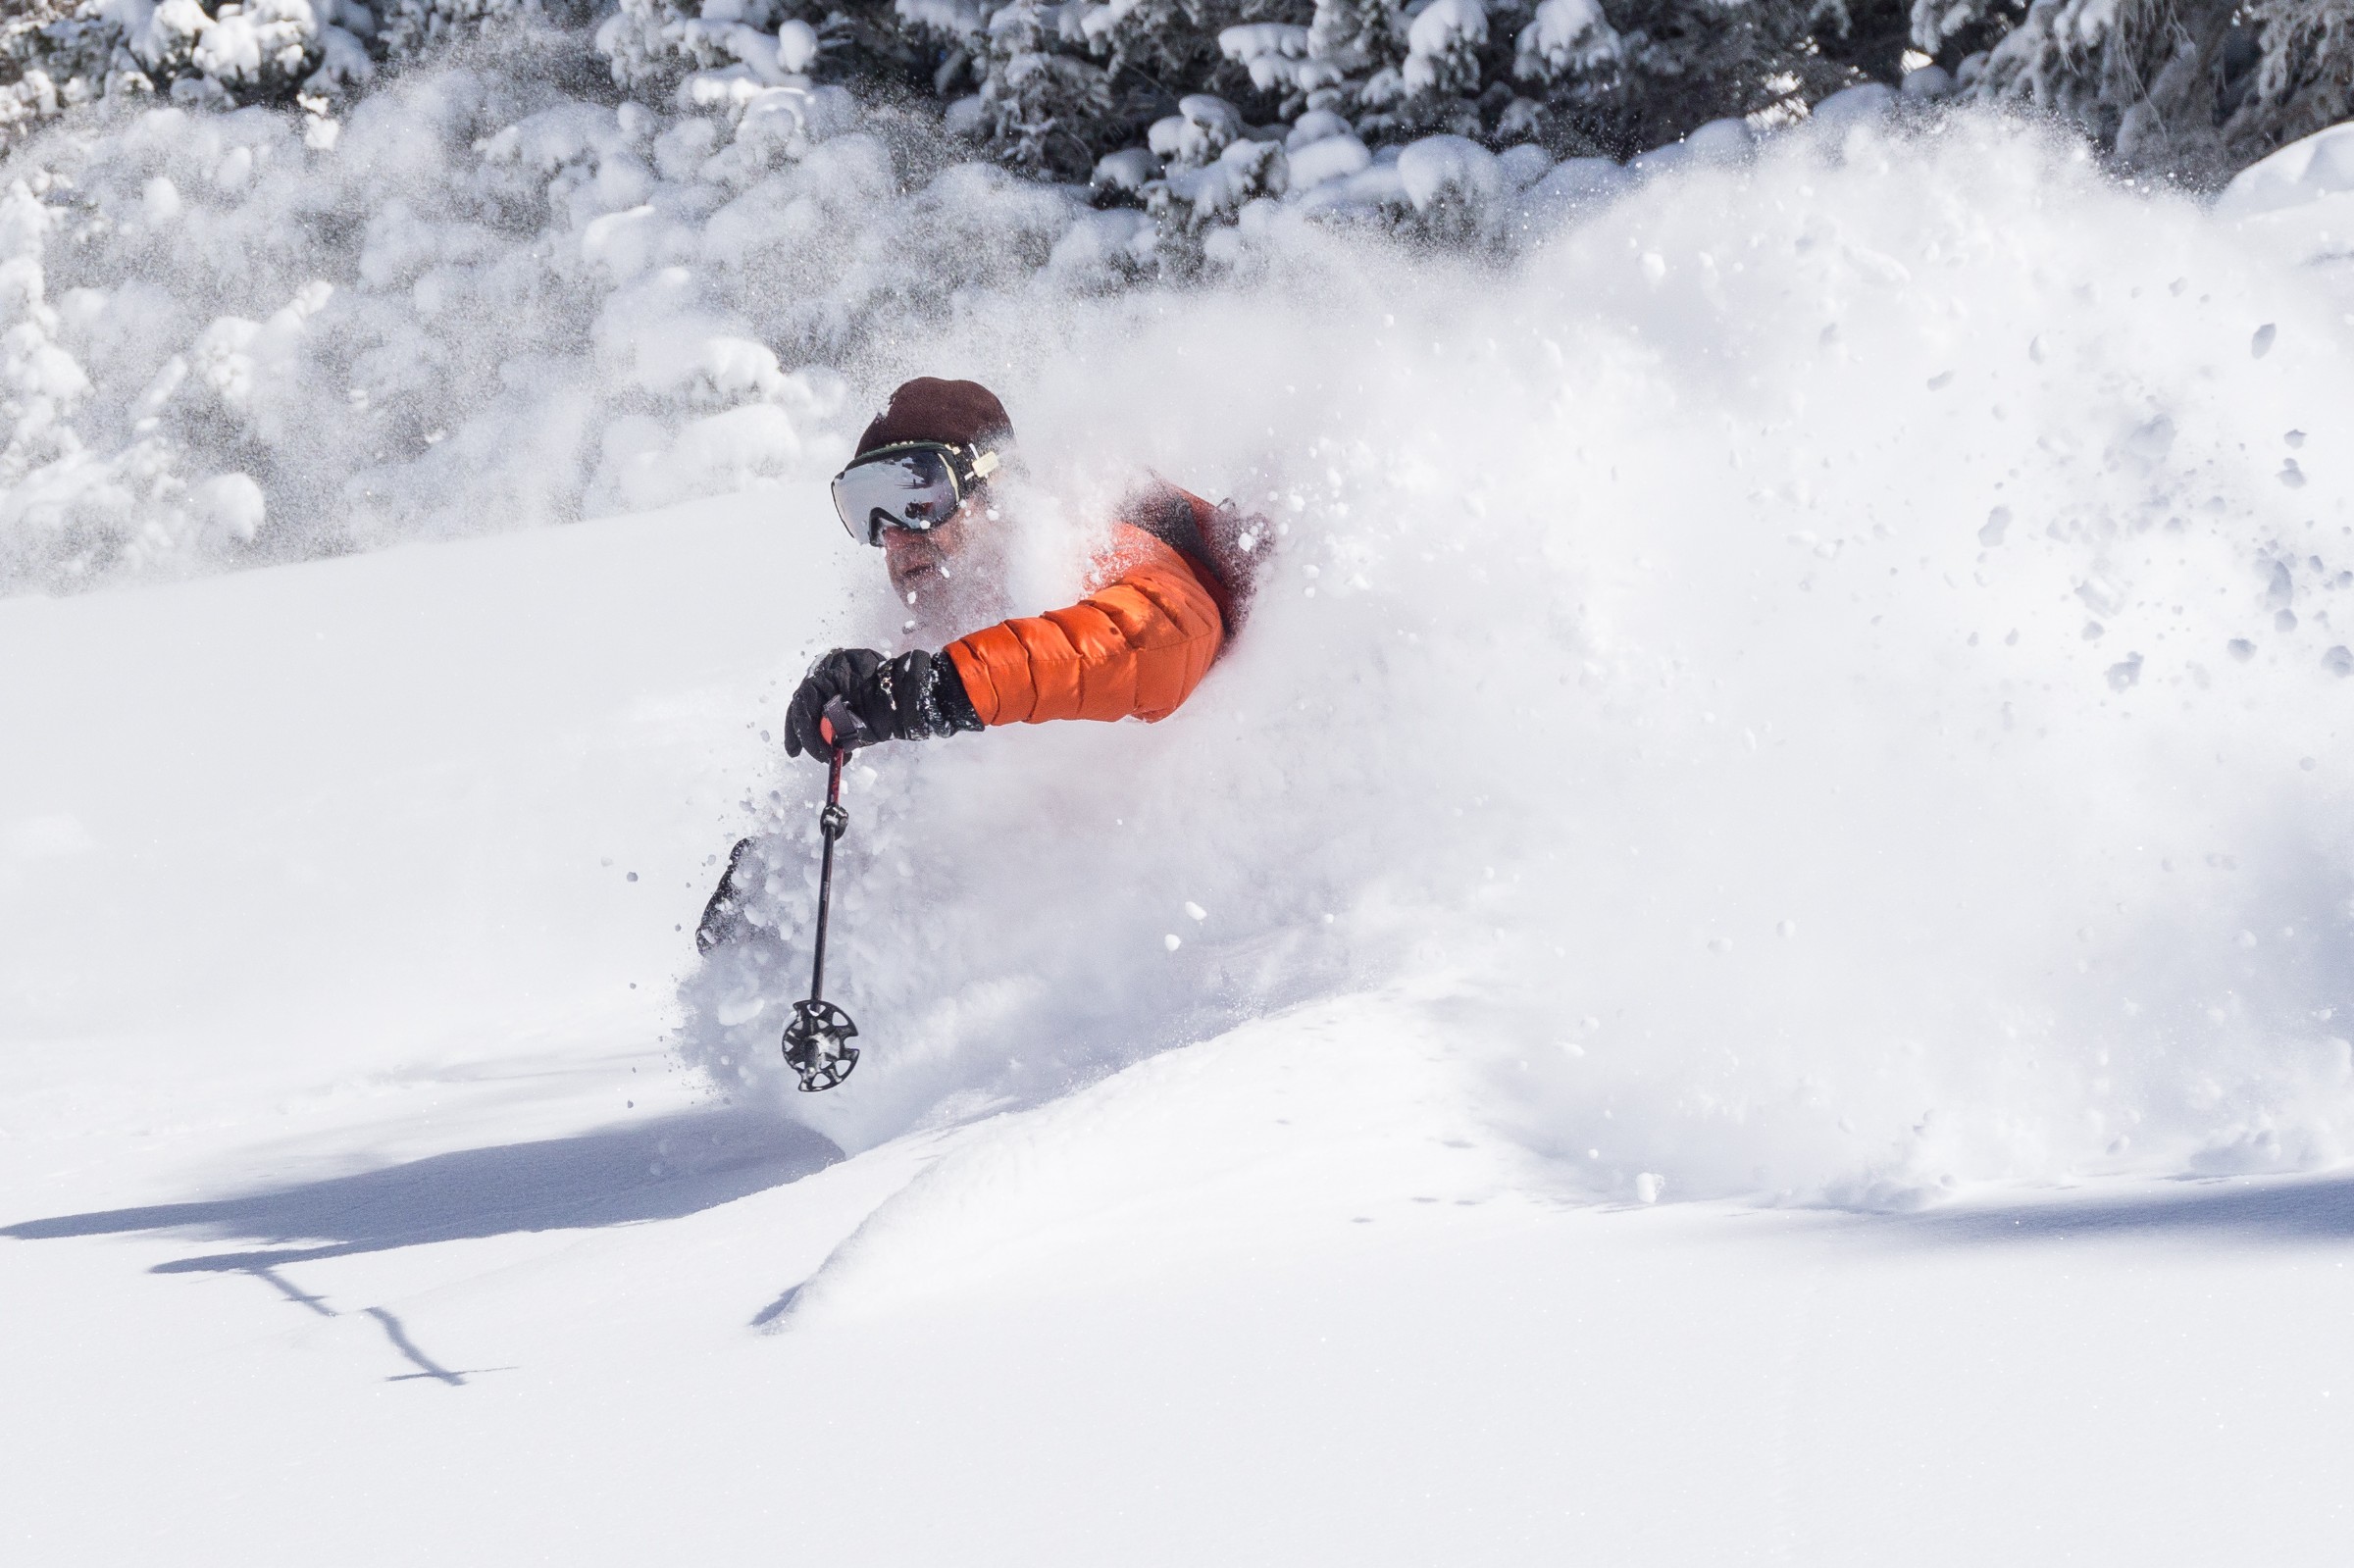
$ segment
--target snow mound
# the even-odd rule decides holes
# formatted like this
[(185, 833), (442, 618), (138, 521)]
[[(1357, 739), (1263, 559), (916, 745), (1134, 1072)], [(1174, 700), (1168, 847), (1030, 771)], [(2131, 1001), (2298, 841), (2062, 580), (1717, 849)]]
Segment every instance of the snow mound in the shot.
[(2289, 144), (2236, 176), (2216, 201), (2217, 215), (2234, 224), (2251, 241), (2287, 263), (2321, 269), (2333, 277), (2342, 298), (2354, 305), (2354, 122), (2331, 126)]
[(2354, 191), (2354, 122), (2333, 126), (2290, 143), (2237, 175), (2218, 199), (2217, 211), (2227, 218), (2249, 217)]
[(1090, 1289), (1254, 1251), (1297, 1227), (1382, 1223), (1384, 1240), (1394, 1240), (1396, 1226), (1510, 1198), (1541, 1176), (1526, 1157), (1485, 1136), (1475, 1081), (1446, 1039), (1445, 1020), (1409, 995), (1355, 996), (1250, 1024), (1208, 1044), (1165, 1054), (1051, 1104), (983, 1124), (877, 1209), (793, 1297), (793, 1321), (891, 1312), (945, 1298), (967, 1302), (1067, 1274), (1071, 1257), (1083, 1256)]

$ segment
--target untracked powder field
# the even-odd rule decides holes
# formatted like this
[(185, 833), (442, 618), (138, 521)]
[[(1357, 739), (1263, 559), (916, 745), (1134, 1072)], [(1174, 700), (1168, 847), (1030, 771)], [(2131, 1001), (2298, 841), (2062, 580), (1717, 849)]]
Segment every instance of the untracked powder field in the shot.
[[(829, 87), (709, 118), (610, 107), (478, 60), (404, 72), (308, 145), (298, 116), (156, 107), (63, 121), (0, 161), (0, 1290), (10, 1305), (6, 1510), (28, 1562), (463, 1559), (1231, 1562), (1956, 1562), (2331, 1560), (2354, 1378), (2343, 1346), (2354, 1080), (2354, 179), (2293, 147), (2213, 198), (2124, 179), (2051, 128), (1975, 111), (1858, 113), (1648, 168), (1521, 165), (1434, 199), (1412, 232), (1266, 203), (1180, 278), (1142, 268), (1133, 216), (957, 158), (934, 132)], [(826, 988), (857, 1017), (861, 1064), (839, 1089), (797, 1094), (777, 1037), (807, 983), (826, 770), (782, 749), (788, 699), (831, 647), (901, 651), (1079, 597), (1119, 494), (1149, 472), (1254, 519), (1249, 614), (1183, 709), (1156, 723), (1016, 725), (851, 754)], [(919, 374), (986, 381), (1013, 417), (1005, 581), (902, 603), (825, 492), (893, 386)], [(698, 954), (695, 921), (737, 839), (750, 838), (742, 939)]]

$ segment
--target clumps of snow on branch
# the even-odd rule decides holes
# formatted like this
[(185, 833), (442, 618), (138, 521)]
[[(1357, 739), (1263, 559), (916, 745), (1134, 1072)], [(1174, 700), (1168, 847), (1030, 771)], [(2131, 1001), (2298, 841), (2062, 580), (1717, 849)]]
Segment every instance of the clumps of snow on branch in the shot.
[(382, 62), (407, 62), (430, 47), (503, 27), (544, 28), (577, 20), (591, 0), (32, 0), (0, 25), (0, 146), (70, 108), (102, 100), (165, 100), (184, 106), (226, 110), (251, 104), (298, 105), (316, 121), (314, 138), (333, 137), (333, 112), (373, 81)]
[(1595, 0), (1541, 0), (1533, 19), (1517, 37), (1514, 71), (1522, 79), (1551, 82), (1574, 72), (1590, 71), (1619, 57), (1625, 45)]

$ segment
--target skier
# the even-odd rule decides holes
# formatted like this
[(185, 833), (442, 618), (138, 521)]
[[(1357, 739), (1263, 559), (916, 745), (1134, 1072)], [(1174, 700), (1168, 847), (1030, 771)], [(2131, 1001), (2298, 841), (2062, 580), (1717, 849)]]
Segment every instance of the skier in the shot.
[[(827, 762), (833, 747), (819, 728), (824, 709), (837, 698), (859, 723), (846, 744), (931, 738), (1005, 725), (1070, 719), (1161, 719), (1181, 705), (1203, 677), (1232, 631), (1248, 589), (1247, 559), (1257, 537), (1236, 513), (1154, 479), (1119, 504), (1108, 546), (1096, 564), (1094, 591), (1069, 608), (1000, 622), (957, 638), (937, 653), (919, 649), (891, 658), (865, 648), (834, 649), (816, 661), (792, 699), (785, 728), (788, 752)], [(958, 579), (1002, 582), (1003, 523), (993, 483), (1010, 459), (1013, 431), (1000, 400), (977, 382), (921, 378), (902, 384), (863, 432), (851, 463), (832, 481), (836, 507), (852, 537), (882, 549), (892, 585), (903, 602), (937, 625), (942, 608), (963, 597)]]
[[(894, 739), (925, 739), (1004, 725), (1065, 719), (1161, 719), (1189, 697), (1243, 618), (1267, 526), (1153, 479), (1119, 503), (1107, 546), (1095, 565), (1096, 589), (1070, 608), (1001, 621), (957, 638), (938, 652), (915, 650), (892, 658), (866, 648), (834, 649), (816, 660), (790, 703), (785, 729), (788, 752), (829, 764), (837, 739), (846, 748)], [(924, 378), (903, 383), (863, 432), (851, 462), (833, 481), (836, 507), (851, 536), (881, 549), (895, 593), (924, 622), (946, 629), (960, 607), (1003, 584), (1005, 530), (995, 484), (1009, 463), (1013, 432), (1000, 400), (977, 382)], [(738, 841), (695, 933), (698, 950), (708, 953), (742, 936), (746, 891), (766, 875), (752, 838)], [(855, 721), (848, 735), (820, 728), (829, 707)]]

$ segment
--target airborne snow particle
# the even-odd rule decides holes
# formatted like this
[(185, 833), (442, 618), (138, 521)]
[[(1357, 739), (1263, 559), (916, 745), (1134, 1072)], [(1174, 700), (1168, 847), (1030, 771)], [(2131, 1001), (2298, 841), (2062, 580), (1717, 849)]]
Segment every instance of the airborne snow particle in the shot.
[(1182, 939), (1174, 934), (1167, 934), (1163, 939), (1166, 950), (1173, 953), (1179, 949), (1182, 944)]
[(2260, 327), (2253, 334), (2250, 345), (2252, 357), (2260, 359), (2266, 356), (2273, 346), (2277, 335), (2277, 325), (2269, 323)]

